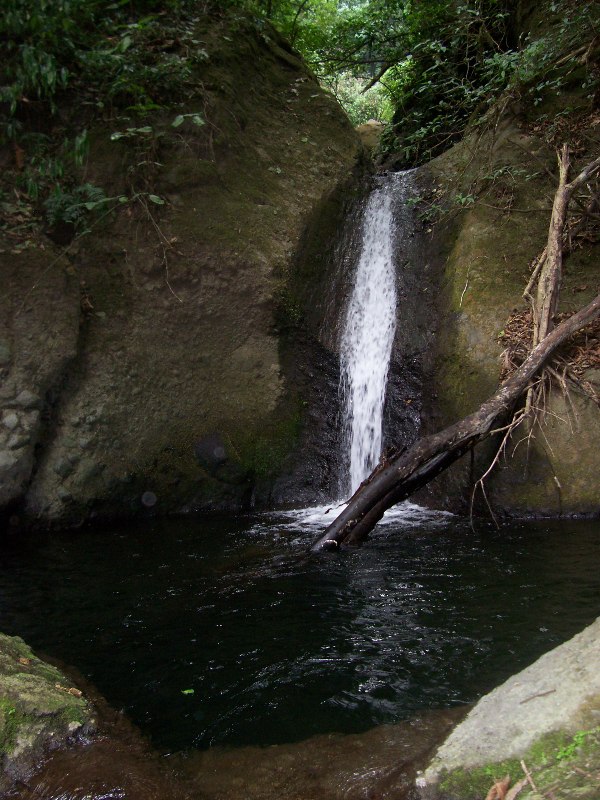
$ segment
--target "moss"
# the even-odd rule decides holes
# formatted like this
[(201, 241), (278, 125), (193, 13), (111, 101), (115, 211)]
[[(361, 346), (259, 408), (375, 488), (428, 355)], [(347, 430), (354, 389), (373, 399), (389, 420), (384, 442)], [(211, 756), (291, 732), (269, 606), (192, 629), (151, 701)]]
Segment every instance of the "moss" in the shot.
[[(439, 398), (433, 410), (437, 427), (441, 428), (469, 414), (498, 389), (501, 349), (496, 338), (512, 312), (526, 308), (522, 293), (528, 279), (531, 261), (541, 252), (546, 242), (551, 203), (557, 183), (551, 176), (556, 167), (554, 149), (507, 117), (499, 125), (494, 138), (485, 133), (479, 142), (472, 138), (456, 146), (428, 166), (437, 181), (430, 199), (445, 207), (445, 221), (455, 237), (445, 267), (440, 329), (445, 333), (437, 338), (435, 390)], [(511, 456), (500, 463), (487, 481), (486, 494), (495, 510), (511, 514), (546, 514), (589, 513), (597, 508), (598, 481), (597, 456), (600, 427), (590, 408), (575, 398), (573, 408), (554, 392), (549, 401), (551, 414), (546, 417), (543, 433), (527, 445), (515, 448), (518, 434), (506, 452)], [(597, 274), (597, 259), (591, 247), (581, 247), (566, 260), (560, 310), (574, 311), (593, 298)], [(468, 463), (454, 468), (450, 474), (452, 496), (470, 495), (472, 476), (479, 477), (487, 468), (493, 456), (491, 444), (476, 451), (473, 472)], [(468, 209), (458, 210), (456, 197), (472, 196), (475, 202)], [(588, 127), (591, 142), (598, 135)], [(581, 154), (578, 164), (589, 160)]]
[[(438, 787), (443, 796), (455, 800), (478, 800), (487, 794), (493, 782), (509, 774), (512, 784), (523, 778), (522, 761), (533, 776), (538, 791), (542, 794), (553, 786), (568, 787), (575, 794), (564, 793), (564, 797), (574, 796), (591, 799), (596, 797), (597, 787), (589, 773), (600, 766), (600, 726), (570, 734), (560, 731), (543, 736), (520, 758), (514, 758), (472, 769), (458, 769), (442, 776)], [(518, 796), (524, 800), (535, 797), (530, 787), (525, 787)], [(586, 771), (589, 776), (586, 783)]]
[(273, 423), (265, 430), (258, 432), (251, 436), (245, 436), (239, 442), (238, 450), (241, 464), (254, 478), (258, 482), (262, 482), (271, 478), (279, 472), (284, 460), (292, 451), (297, 444), (302, 424), (301, 409), (297, 408)]
[(94, 724), (91, 708), (83, 697), (78, 697), (56, 686), (70, 687), (69, 679), (55, 667), (37, 658), (22, 639), (0, 634), (0, 759), (4, 769), (0, 771), (0, 796), (13, 789), (14, 780), (21, 780), (35, 768), (48, 750), (66, 745), (77, 730), (84, 726), (87, 733), (92, 733)]
[(4, 755), (10, 753), (16, 742), (18, 731), (25, 719), (12, 702), (5, 698), (0, 698), (0, 755)]
[(31, 649), (21, 637), (11, 637), (10, 642), (10, 651), (14, 658), (18, 660), (18, 658), (34, 658), (34, 655)]

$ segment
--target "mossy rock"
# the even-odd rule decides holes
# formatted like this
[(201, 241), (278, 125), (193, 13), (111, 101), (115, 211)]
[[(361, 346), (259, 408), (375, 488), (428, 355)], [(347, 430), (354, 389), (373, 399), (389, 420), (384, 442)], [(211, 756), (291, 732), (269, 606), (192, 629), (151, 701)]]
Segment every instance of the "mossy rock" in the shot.
[[(437, 397), (435, 405), (430, 411), (431, 427), (442, 428), (470, 414), (495, 391), (501, 379), (502, 347), (499, 340), (510, 316), (527, 308), (522, 295), (530, 274), (530, 265), (546, 245), (551, 203), (556, 187), (556, 159), (552, 148), (513, 111), (501, 119), (496, 130), (458, 144), (427, 166), (435, 180), (431, 202), (440, 217), (432, 223), (434, 238), (440, 228), (440, 250), (450, 242), (440, 294), (440, 318), (433, 383)], [(516, 444), (525, 434), (518, 430), (506, 448), (506, 455), (486, 482), (486, 496), (495, 512), (510, 516), (593, 514), (598, 512), (598, 444), (600, 440), (600, 416), (593, 402), (582, 396), (563, 397), (559, 389), (548, 394), (543, 424), (525, 446)], [(466, 458), (446, 473), (431, 489), (444, 502), (462, 512), (470, 507), (473, 480), (485, 473), (495, 454), (493, 442), (476, 449), (473, 464)], [(598, 276), (597, 257), (592, 247), (581, 247), (565, 260), (560, 311), (570, 313), (592, 300)], [(572, 174), (593, 157), (595, 150), (593, 146), (573, 164)], [(590, 140), (598, 135), (589, 127)], [(480, 510), (487, 514), (483, 501)]]
[[(448, 800), (479, 800), (487, 795), (493, 783), (509, 776), (511, 785), (524, 778), (523, 763), (533, 776), (533, 782), (543, 797), (551, 787), (568, 786), (569, 792), (556, 792), (556, 798), (593, 798), (598, 785), (594, 778), (600, 766), (600, 679), (597, 667), (600, 653), (600, 617), (573, 638), (543, 655), (535, 662), (510, 678), (481, 699), (438, 749), (419, 781), (424, 797)], [(534, 798), (533, 788), (530, 784), (519, 793), (519, 798)]]
[(92, 708), (81, 694), (57, 668), (39, 659), (21, 638), (0, 634), (0, 766), (0, 794), (9, 791), (17, 781), (23, 781), (31, 774), (47, 752), (70, 744), (83, 736), (87, 736), (95, 730), (95, 722)]
[(546, 735), (537, 740), (521, 758), (513, 758), (471, 769), (457, 769), (442, 775), (438, 787), (424, 791), (424, 797), (448, 800), (479, 800), (487, 795), (493, 784), (508, 777), (510, 787), (526, 779), (525, 766), (533, 784), (527, 782), (518, 794), (520, 800), (535, 800), (550, 796), (549, 791), (564, 800), (598, 800), (598, 784), (595, 778), (600, 766), (600, 726), (571, 733), (557, 731)]

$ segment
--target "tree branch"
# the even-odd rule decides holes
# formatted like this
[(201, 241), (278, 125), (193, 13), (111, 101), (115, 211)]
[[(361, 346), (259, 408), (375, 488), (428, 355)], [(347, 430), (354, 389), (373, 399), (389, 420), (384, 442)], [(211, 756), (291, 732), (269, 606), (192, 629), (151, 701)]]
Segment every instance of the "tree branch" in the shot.
[[(560, 295), (565, 228), (569, 203), (574, 193), (600, 169), (600, 158), (594, 160), (572, 181), (568, 183), (569, 151), (565, 143), (559, 155), (559, 183), (554, 200), (546, 248), (536, 260), (531, 278), (523, 295), (532, 302), (534, 323), (534, 339), (531, 351), (525, 360), (504, 382), (499, 389), (472, 414), (439, 432), (419, 440), (409, 449), (395, 456), (389, 461), (383, 460), (357, 490), (345, 508), (313, 545), (315, 551), (336, 549), (343, 543), (359, 544), (366, 537), (388, 508), (405, 499), (426, 484), (478, 443), (491, 436), (499, 434), (498, 423), (509, 418), (522, 394), (527, 393), (526, 407), (517, 414), (519, 423), (528, 417), (534, 405), (531, 381), (545, 366), (557, 348), (575, 332), (591, 323), (600, 313), (600, 296), (554, 328), (554, 320)], [(512, 431), (517, 418), (513, 417), (505, 430)], [(532, 295), (536, 278), (538, 282), (536, 297)]]
[(547, 335), (522, 364), (502, 385), (497, 393), (484, 402), (477, 411), (440, 432), (421, 439), (409, 449), (388, 463), (379, 466), (354, 494), (345, 508), (313, 545), (315, 551), (336, 549), (344, 542), (355, 544), (363, 540), (389, 507), (405, 499), (457, 460), (473, 446), (491, 435), (497, 421), (510, 412), (533, 378), (559, 346), (574, 333), (600, 316), (600, 294), (592, 302), (563, 322)]

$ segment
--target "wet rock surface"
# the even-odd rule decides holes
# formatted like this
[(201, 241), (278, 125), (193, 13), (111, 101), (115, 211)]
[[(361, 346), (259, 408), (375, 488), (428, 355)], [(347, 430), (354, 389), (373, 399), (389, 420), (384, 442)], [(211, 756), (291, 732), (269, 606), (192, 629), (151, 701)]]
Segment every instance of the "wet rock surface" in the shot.
[(409, 722), (375, 728), (363, 734), (318, 736), (298, 743), (265, 747), (221, 748), (164, 756), (154, 751), (124, 719), (114, 718), (105, 728), (105, 735), (94, 743), (55, 754), (19, 794), (20, 800), (33, 800), (41, 795), (46, 799), (97, 800), (110, 798), (132, 800), (189, 800), (200, 797), (209, 800), (268, 800), (284, 796), (290, 800), (359, 800), (375, 797), (385, 800), (408, 800), (412, 797), (415, 771), (425, 760), (433, 747), (463, 713), (458, 710), (428, 713)]
[[(206, 44), (207, 58), (199, 68), (199, 94), (189, 98), (189, 114), (203, 107), (206, 125), (171, 127), (173, 114), (151, 120), (157, 146), (152, 189), (163, 205), (147, 203), (147, 187), (84, 238), (61, 251), (45, 238), (16, 256), (0, 246), (0, 267), (8, 290), (0, 299), (0, 504), (27, 522), (77, 524), (99, 515), (148, 513), (141, 497), (151, 491), (156, 498), (152, 513), (246, 507), (255, 498), (269, 498), (273, 478), (297, 445), (304, 420), (301, 388), (292, 384), (289, 370), (295, 369), (295, 344), (300, 335), (313, 342), (298, 355), (311, 361), (317, 346), (319, 321), (305, 319), (312, 284), (327, 283), (327, 262), (321, 258), (342, 218), (346, 191), (353, 187), (364, 155), (358, 138), (334, 97), (323, 91), (295, 53), (270, 29), (258, 31), (250, 22), (222, 14), (197, 20), (199, 38)], [(110, 196), (131, 196), (140, 157), (134, 145), (111, 141), (111, 128), (100, 123), (90, 126), (90, 152), (87, 179)], [(208, 435), (220, 435), (228, 452), (228, 469), (213, 470), (196, 457), (194, 445)], [(308, 227), (319, 241), (306, 265), (298, 255)], [(284, 334), (288, 356), (284, 365), (282, 354)], [(285, 497), (295, 497), (291, 483)]]
[(9, 637), (0, 633), (0, 795), (27, 780), (48, 753), (81, 740), (94, 732), (96, 724), (93, 710), (81, 693), (61, 671), (38, 658), (20, 637)]

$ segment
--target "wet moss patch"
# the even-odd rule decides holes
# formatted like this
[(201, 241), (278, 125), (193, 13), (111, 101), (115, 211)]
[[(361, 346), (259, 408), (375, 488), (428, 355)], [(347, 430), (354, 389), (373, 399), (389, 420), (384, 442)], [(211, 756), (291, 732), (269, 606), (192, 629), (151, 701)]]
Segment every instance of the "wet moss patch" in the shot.
[(48, 750), (64, 746), (79, 735), (92, 733), (95, 726), (93, 711), (83, 696), (58, 669), (36, 657), (24, 641), (17, 637), (9, 637), (0, 633), (0, 763), (2, 770), (0, 777), (0, 792), (8, 791), (17, 780), (22, 780), (33, 771)]

